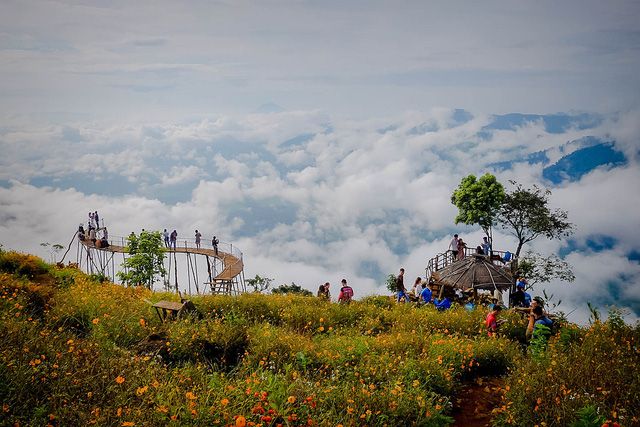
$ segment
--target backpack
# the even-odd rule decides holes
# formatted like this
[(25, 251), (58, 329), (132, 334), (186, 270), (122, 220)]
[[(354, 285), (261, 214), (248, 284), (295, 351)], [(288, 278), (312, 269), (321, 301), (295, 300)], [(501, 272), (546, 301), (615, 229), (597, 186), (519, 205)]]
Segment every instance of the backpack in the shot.
[(354, 293), (352, 288), (348, 286), (346, 286), (342, 288), (341, 287), (342, 299), (345, 302), (350, 302), (352, 298)]

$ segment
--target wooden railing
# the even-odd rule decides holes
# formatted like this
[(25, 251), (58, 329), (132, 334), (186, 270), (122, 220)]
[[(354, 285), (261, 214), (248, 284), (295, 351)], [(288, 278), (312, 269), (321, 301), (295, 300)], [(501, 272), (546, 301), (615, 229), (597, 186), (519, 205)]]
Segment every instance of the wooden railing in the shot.
[[(428, 281), (432, 276), (434, 272), (441, 270), (452, 264), (457, 260), (451, 250), (447, 250), (446, 252), (438, 254), (428, 261), (425, 271), (425, 277)], [(492, 262), (500, 262), (505, 266), (514, 265), (515, 255), (510, 252), (510, 259), (507, 261), (503, 261), (508, 251), (491, 250), (491, 256), (485, 256)], [(464, 248), (464, 258), (477, 255), (475, 248)]]

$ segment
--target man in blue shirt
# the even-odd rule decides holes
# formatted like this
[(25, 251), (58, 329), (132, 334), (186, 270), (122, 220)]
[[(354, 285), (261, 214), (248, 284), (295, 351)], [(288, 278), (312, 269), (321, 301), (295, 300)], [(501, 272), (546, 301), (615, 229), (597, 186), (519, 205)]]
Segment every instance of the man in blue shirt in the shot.
[(432, 293), (431, 288), (427, 287), (426, 283), (422, 283), (422, 290), (420, 294), (421, 301), (425, 304), (429, 304), (431, 301), (432, 297)]

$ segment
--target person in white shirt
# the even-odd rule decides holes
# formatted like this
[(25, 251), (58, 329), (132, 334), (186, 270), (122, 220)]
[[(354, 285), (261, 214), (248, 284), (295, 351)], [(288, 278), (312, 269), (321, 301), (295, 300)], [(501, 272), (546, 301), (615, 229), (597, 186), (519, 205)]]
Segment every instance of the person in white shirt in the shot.
[(456, 234), (454, 234), (454, 236), (450, 243), (449, 248), (452, 251), (453, 255), (453, 259), (456, 260), (458, 256), (458, 235)]

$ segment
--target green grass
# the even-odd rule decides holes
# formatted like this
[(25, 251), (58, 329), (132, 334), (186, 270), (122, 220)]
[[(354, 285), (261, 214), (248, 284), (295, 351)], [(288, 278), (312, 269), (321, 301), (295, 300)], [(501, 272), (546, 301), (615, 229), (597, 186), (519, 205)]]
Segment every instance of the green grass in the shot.
[(552, 337), (544, 357), (532, 358), (520, 342), (525, 325), (519, 316), (505, 312), (504, 336), (489, 339), (482, 325), (486, 312), (455, 309), (442, 313), (430, 308), (391, 304), (388, 298), (370, 297), (347, 306), (322, 302), (312, 297), (248, 294), (237, 297), (215, 296), (193, 297), (199, 313), (182, 320), (161, 324), (149, 303), (177, 296), (103, 283), (72, 269), (54, 269), (34, 257), (2, 251), (0, 265), (8, 266), (0, 276), (0, 425), (199, 425), (328, 425), (449, 426), (452, 403), (462, 383), (477, 376), (504, 375), (503, 406), (496, 408), (494, 422), (500, 425), (567, 425), (579, 419), (587, 405), (604, 416), (630, 426), (639, 415), (638, 329), (619, 321), (583, 329), (571, 324)]

